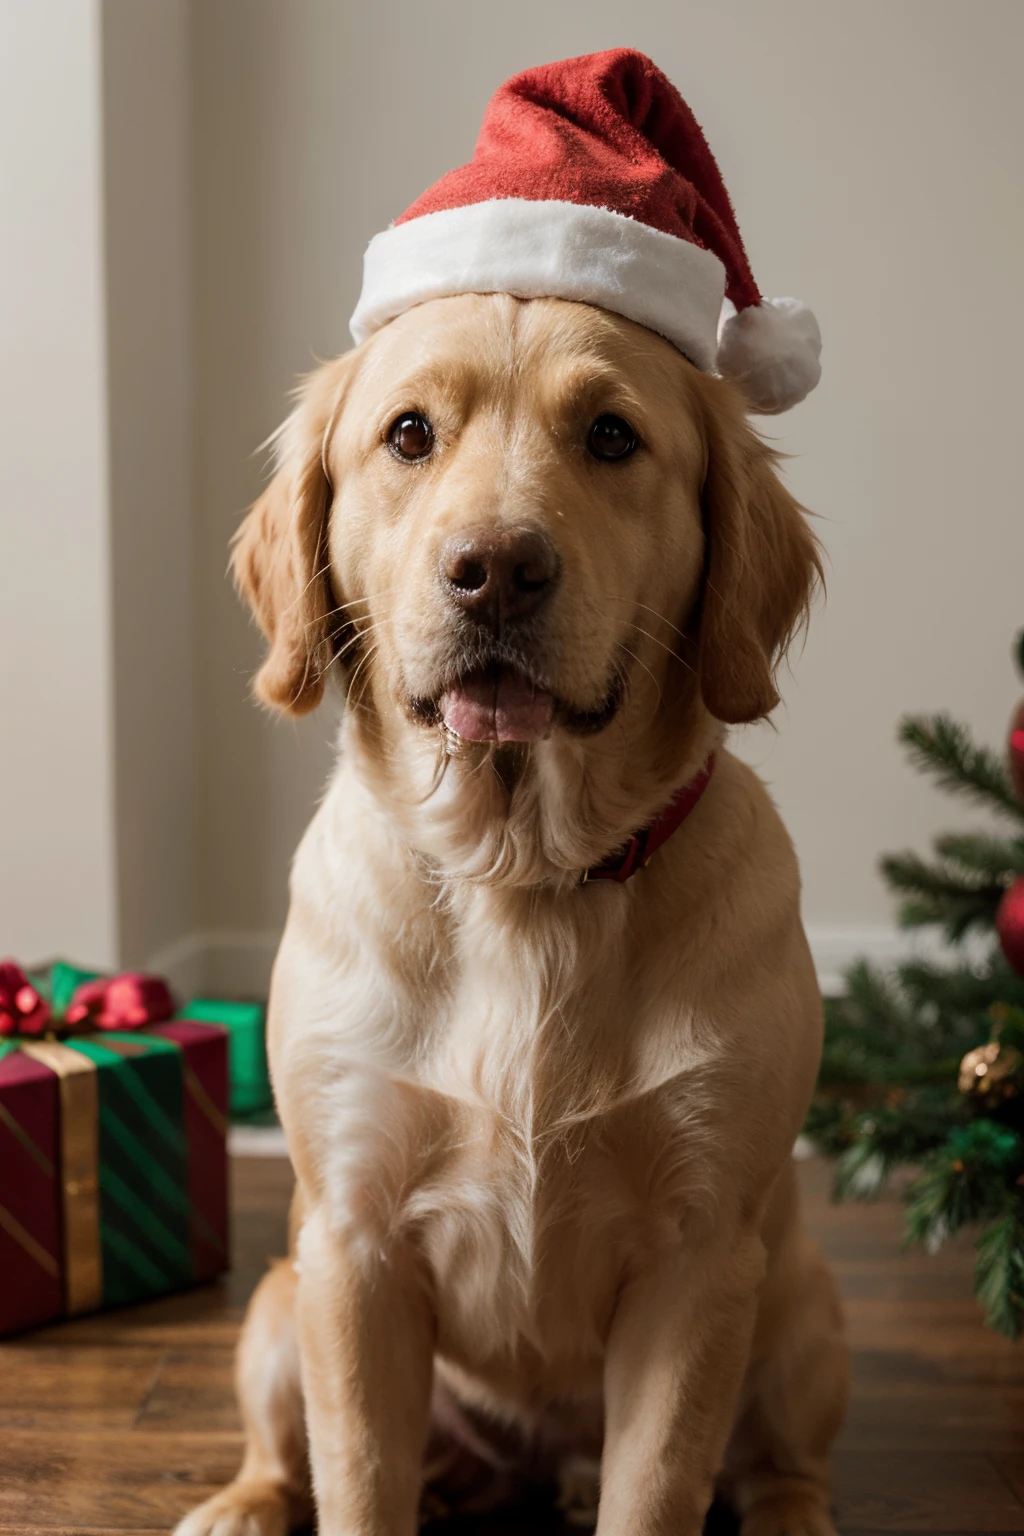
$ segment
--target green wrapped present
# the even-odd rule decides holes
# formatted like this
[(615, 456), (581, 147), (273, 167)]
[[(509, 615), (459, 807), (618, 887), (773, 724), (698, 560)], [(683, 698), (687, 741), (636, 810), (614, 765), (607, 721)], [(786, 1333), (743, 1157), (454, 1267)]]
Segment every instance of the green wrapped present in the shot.
[(102, 1260), (102, 1306), (116, 1306), (186, 1287), (193, 1279), (188, 1240), (190, 1215), (186, 1178), (186, 1152), (181, 1052), (169, 1041), (144, 1034), (113, 1034), (80, 1039), (57, 1049), (75, 1051), (95, 1068), (98, 1103), (98, 1143)]
[(232, 1120), (249, 1120), (266, 1115), (274, 1106), (268, 1071), (265, 1031), (265, 1009), (262, 1004), (209, 998), (195, 998), (175, 1016), (180, 1019), (216, 1024), (227, 1028), (229, 1043), (229, 1107)]

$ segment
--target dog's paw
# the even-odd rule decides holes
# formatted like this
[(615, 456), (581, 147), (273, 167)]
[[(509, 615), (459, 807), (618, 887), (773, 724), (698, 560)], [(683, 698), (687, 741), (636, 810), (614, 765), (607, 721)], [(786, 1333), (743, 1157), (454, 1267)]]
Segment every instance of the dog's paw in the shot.
[(290, 1522), (288, 1496), (280, 1486), (269, 1482), (238, 1481), (230, 1485), (188, 1514), (176, 1527), (173, 1536), (288, 1536)]
[(574, 1456), (562, 1462), (558, 1470), (558, 1490), (557, 1505), (567, 1523), (581, 1527), (591, 1529), (596, 1525), (600, 1493), (600, 1467), (597, 1461), (588, 1457)]
[(740, 1524), (740, 1536), (838, 1536), (826, 1502), (823, 1497), (794, 1492), (759, 1501), (750, 1508)]

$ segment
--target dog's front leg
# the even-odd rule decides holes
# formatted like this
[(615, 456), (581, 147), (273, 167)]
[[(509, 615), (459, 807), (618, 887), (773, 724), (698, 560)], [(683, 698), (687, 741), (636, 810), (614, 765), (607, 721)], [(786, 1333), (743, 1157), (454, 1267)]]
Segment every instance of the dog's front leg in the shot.
[(325, 1210), (317, 1208), (305, 1222), (299, 1239), (298, 1321), (302, 1375), (320, 1536), (413, 1536), (416, 1526), (429, 1414), (433, 1350), (433, 1318), (414, 1253), (395, 1242), (384, 1253), (373, 1243), (331, 1229)]
[(717, 1233), (710, 1247), (686, 1252), (676, 1247), (657, 1255), (627, 1283), (618, 1302), (608, 1343), (605, 1370), (606, 1427), (597, 1536), (699, 1536), (725, 1450), (748, 1357), (759, 1288), (765, 1269), (765, 1249), (756, 1231)]

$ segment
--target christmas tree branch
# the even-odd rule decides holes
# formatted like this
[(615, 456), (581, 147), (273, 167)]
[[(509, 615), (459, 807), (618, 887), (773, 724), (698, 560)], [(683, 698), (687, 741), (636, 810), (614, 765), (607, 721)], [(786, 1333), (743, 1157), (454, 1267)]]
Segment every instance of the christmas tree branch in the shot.
[(835, 1163), (834, 1190), (837, 1199), (872, 1199), (878, 1195), (892, 1172), (900, 1166), (919, 1163), (943, 1144), (951, 1127), (968, 1115), (961, 1096), (945, 1087), (921, 1086), (890, 1095), (891, 1102), (879, 1104), (850, 1117), (845, 1137), (846, 1145)]
[(1005, 1208), (1007, 1182), (1021, 1169), (1022, 1153), (1021, 1141), (1013, 1130), (983, 1117), (951, 1131), (943, 1143), (927, 1157), (908, 1198), (906, 1225), (907, 1242), (920, 1243), (933, 1252), (961, 1227), (998, 1214)]
[(967, 729), (944, 713), (928, 717), (904, 717), (899, 728), (899, 739), (907, 747), (910, 758), (917, 766), (934, 777), (940, 786), (953, 792), (967, 794), (1020, 821), (1024, 821), (1024, 807), (1015, 795), (1006, 769), (1000, 758), (989, 749), (975, 745)]
[(976, 1245), (975, 1293), (986, 1311), (986, 1319), (989, 1325), (1013, 1339), (1018, 1339), (1024, 1329), (1024, 1215), (1018, 1193), (1006, 1202), (1003, 1214), (994, 1219), (981, 1234)]
[(995, 902), (982, 896), (975, 895), (956, 898), (919, 897), (904, 902), (897, 911), (901, 926), (911, 928), (942, 925), (949, 943), (958, 944), (972, 930), (991, 931), (996, 906)]
[(935, 840), (935, 849), (941, 859), (954, 867), (958, 866), (970, 875), (1007, 886), (1019, 875), (1024, 874), (1024, 839), (1002, 839), (982, 834), (945, 834)]
[(914, 852), (884, 857), (880, 866), (889, 886), (910, 898), (901, 905), (899, 916), (902, 925), (911, 927), (942, 924), (951, 942), (958, 942), (972, 928), (980, 927), (991, 930), (997, 908), (1007, 886), (1005, 878), (995, 879), (987, 872), (956, 866), (949, 861), (929, 865)]
[(1006, 888), (1007, 881), (994, 879), (988, 873), (969, 870), (957, 870), (948, 863), (929, 864), (913, 852), (884, 856), (879, 865), (889, 885), (898, 892), (937, 900), (949, 897), (955, 900), (984, 897), (997, 905)]
[(960, 966), (948, 968), (915, 961), (899, 968), (899, 984), (926, 1030), (931, 1052), (950, 1058), (957, 1058), (985, 1038), (993, 1022), (990, 1010), (997, 1000), (1010, 1009), (1024, 1009), (1024, 978), (1013, 973), (1001, 955), (995, 954), (981, 967)]

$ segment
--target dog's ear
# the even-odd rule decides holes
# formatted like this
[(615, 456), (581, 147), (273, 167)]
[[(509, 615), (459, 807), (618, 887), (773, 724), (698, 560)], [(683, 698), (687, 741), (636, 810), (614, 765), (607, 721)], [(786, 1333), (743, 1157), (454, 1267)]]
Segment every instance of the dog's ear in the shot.
[(326, 466), (327, 439), (340, 407), (345, 384), (347, 357), (319, 368), (301, 386), (297, 405), (275, 437), (276, 473), (239, 528), (233, 540), (231, 566), (236, 586), (250, 606), (269, 644), (268, 652), (254, 680), (254, 692), (263, 703), (299, 716), (319, 704), (332, 654), (329, 618), (333, 609), (328, 558), (327, 528), (332, 491)]
[(795, 633), (806, 620), (813, 593), (822, 576), (819, 544), (807, 525), (803, 510), (785, 487), (776, 470), (778, 455), (750, 428), (738, 393), (718, 380), (706, 380), (703, 392), (707, 463), (701, 502), (706, 541), (705, 570), (698, 643), (699, 682), (704, 703), (711, 714), (725, 723), (745, 723), (767, 716), (780, 700), (775, 684), (776, 669)]

